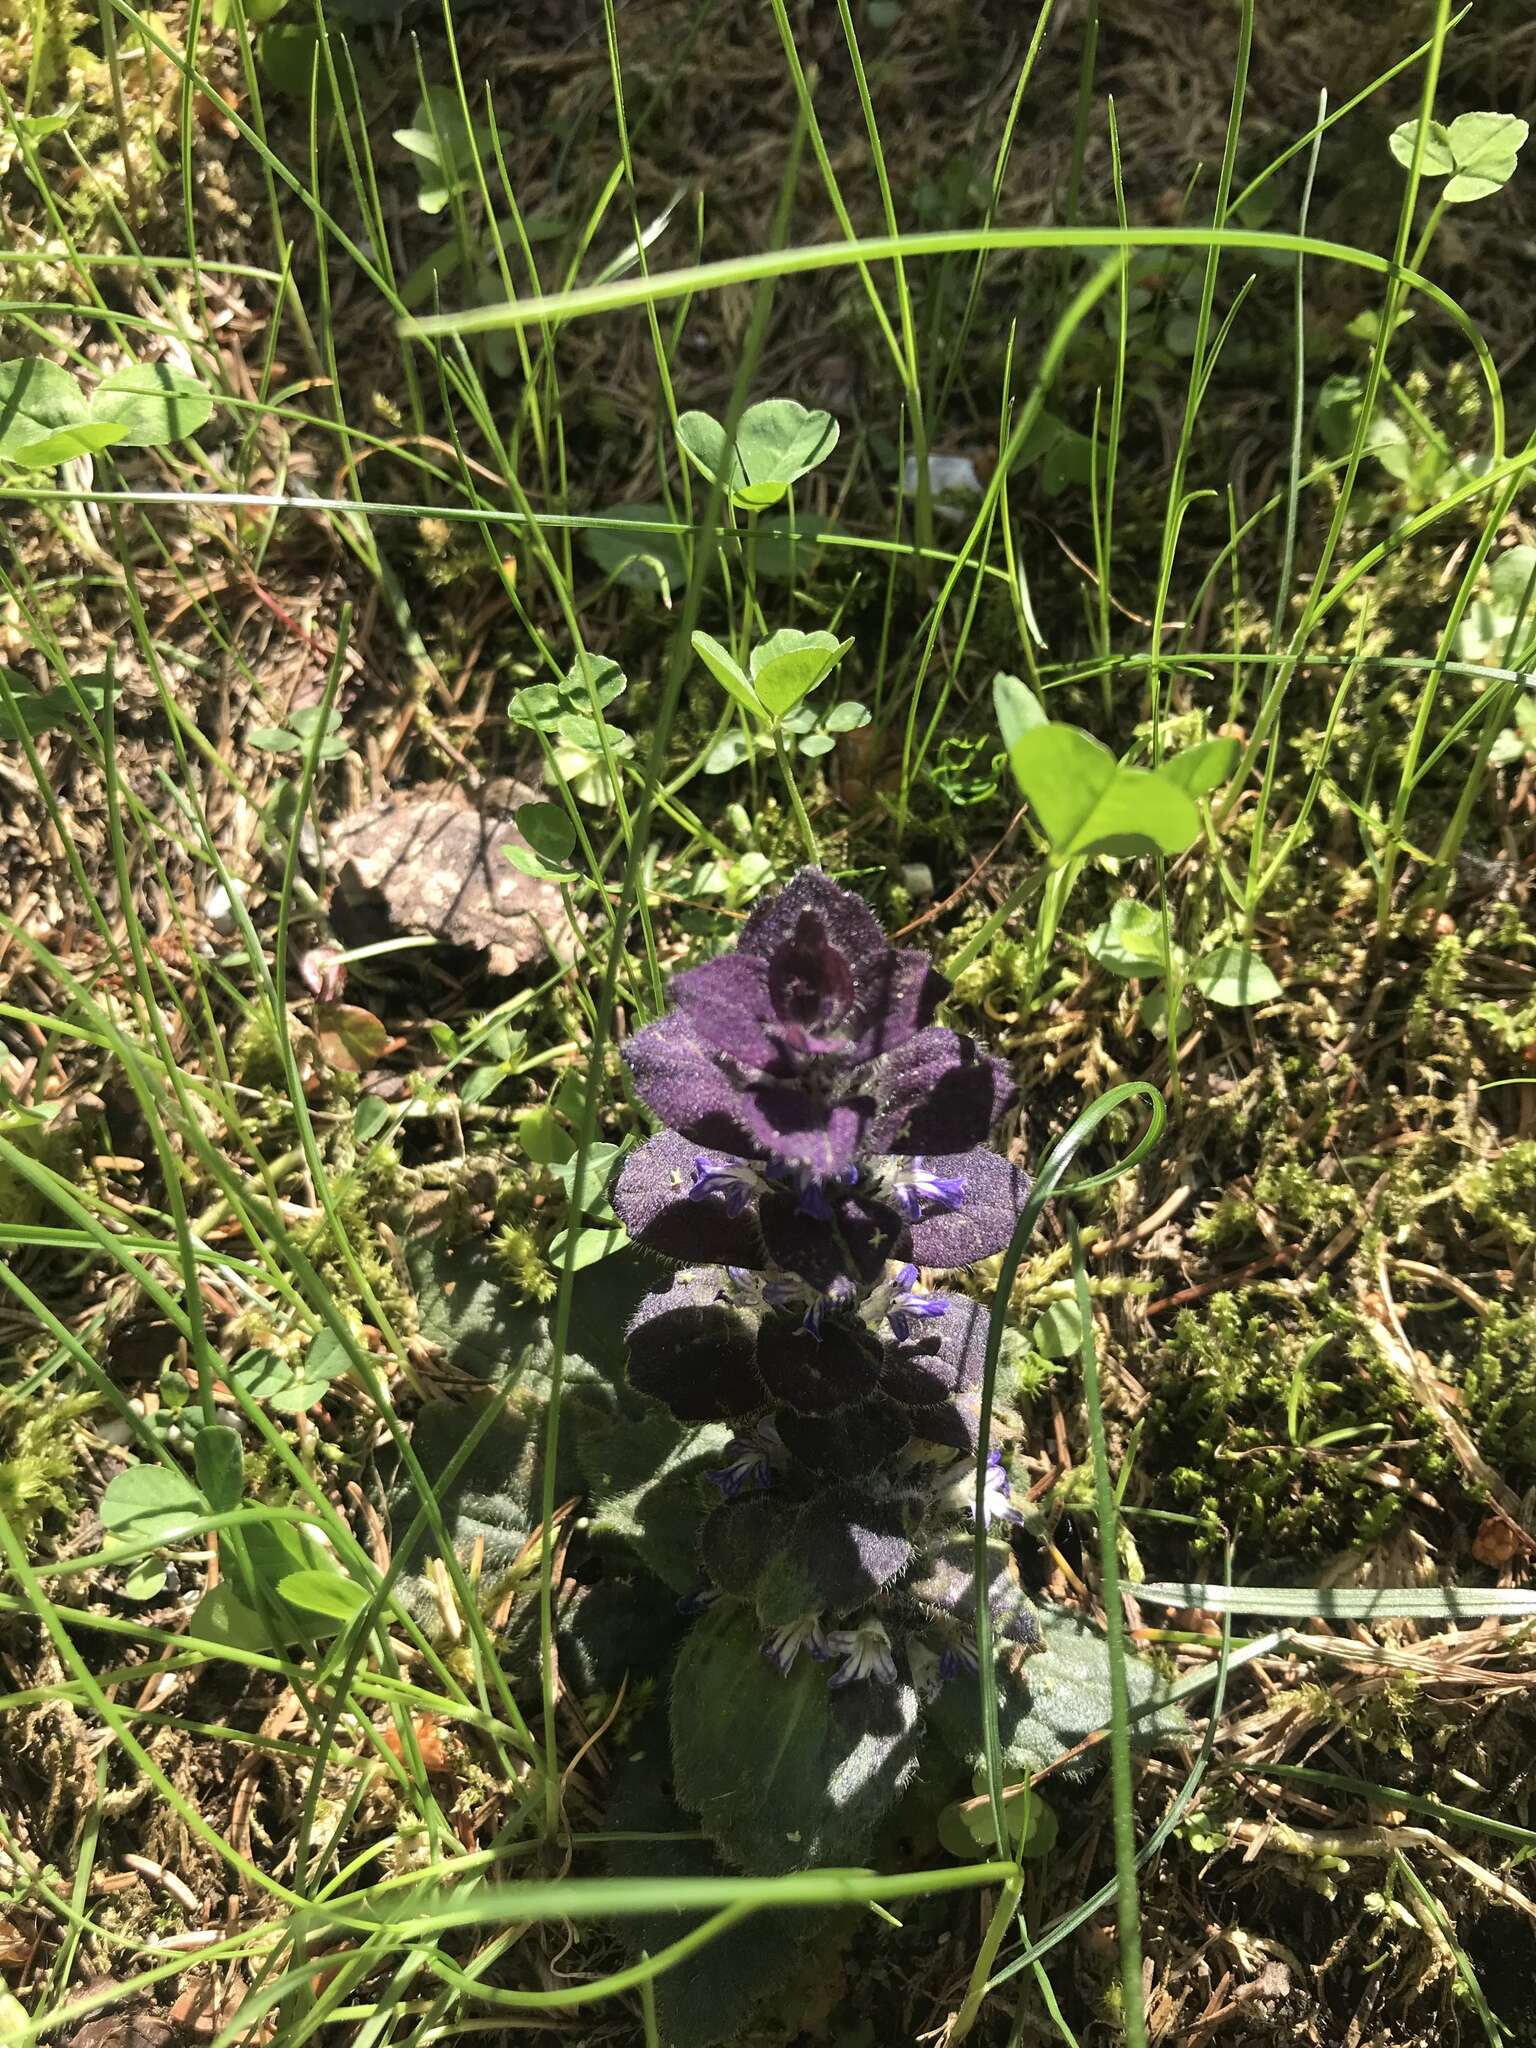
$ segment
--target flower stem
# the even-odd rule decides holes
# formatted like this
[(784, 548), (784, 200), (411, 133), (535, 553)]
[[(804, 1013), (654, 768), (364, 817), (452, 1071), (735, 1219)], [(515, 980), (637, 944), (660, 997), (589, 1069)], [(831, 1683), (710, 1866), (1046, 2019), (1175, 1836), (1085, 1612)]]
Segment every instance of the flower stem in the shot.
[(815, 866), (820, 866), (820, 856), (816, 837), (801, 797), (779, 727), (776, 723), (773, 728), (773, 742), (776, 757), (809, 861)]
[(976, 1958), (963, 2002), (948, 2032), (947, 2041), (953, 2045), (965, 2039), (974, 2024), (1003, 1935), (1010, 1925), (1024, 1883), (1021, 1872), (1006, 1879), (997, 1898)]

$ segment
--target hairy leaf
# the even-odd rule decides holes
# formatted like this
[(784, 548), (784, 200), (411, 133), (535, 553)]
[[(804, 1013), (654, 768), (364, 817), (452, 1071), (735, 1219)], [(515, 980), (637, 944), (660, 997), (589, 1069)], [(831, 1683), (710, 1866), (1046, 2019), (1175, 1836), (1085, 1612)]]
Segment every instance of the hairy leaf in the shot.
[[(800, 1911), (784, 1926), (793, 1938), (774, 1938), (760, 1915), (732, 1927), (664, 1973), (655, 1983), (656, 2013), (660, 2035), (670, 2048), (712, 2048), (750, 2038), (752, 2016), (771, 1998), (775, 2015), (805, 2010), (805, 2001), (795, 1994), (795, 1979), (825, 1971), (832, 1952), (855, 1923), (852, 1912)], [(670, 1879), (722, 1876), (729, 1871), (709, 1842), (699, 1839), (694, 1818), (679, 1807), (666, 1781), (668, 1735), (664, 1711), (643, 1718), (624, 1745), (613, 1774), (605, 1824), (610, 1833), (645, 1838), (611, 1842), (606, 1852), (607, 1867), (614, 1876), (644, 1880), (658, 1888)], [(696, 1926), (705, 1914), (658, 1911), (616, 1922), (616, 1933), (637, 1952), (656, 1953)]]
[(820, 1863), (858, 1863), (867, 1860), (878, 1826), (916, 1774), (917, 1698), (909, 1683), (863, 1680), (833, 1691), (822, 1666), (802, 1656), (784, 1677), (761, 1654), (759, 1631), (748, 1613), (724, 1605), (705, 1614), (684, 1642), (674, 1674), (671, 1725), (676, 1794), (728, 1859), (754, 1874), (775, 1874)]
[[(1036, 1613), (1043, 1647), (1027, 1659), (1007, 1651), (998, 1663), (999, 1728), (1004, 1764), (1010, 1772), (1038, 1771), (1095, 1734), (1108, 1729), (1111, 1717), (1109, 1656), (1105, 1634), (1083, 1618), (1062, 1608), (1043, 1606)], [(1150, 1661), (1133, 1655), (1125, 1659), (1133, 1742), (1143, 1746), (1187, 1739), (1188, 1723), (1181, 1707), (1168, 1699), (1168, 1681)], [(959, 1756), (973, 1767), (983, 1761), (978, 1679), (964, 1676), (945, 1685), (929, 1711), (936, 1728)]]

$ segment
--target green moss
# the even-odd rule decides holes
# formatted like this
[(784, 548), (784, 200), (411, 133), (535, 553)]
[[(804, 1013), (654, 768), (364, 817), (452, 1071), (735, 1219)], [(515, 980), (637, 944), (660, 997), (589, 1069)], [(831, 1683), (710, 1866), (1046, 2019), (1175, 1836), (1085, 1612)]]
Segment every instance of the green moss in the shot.
[[(0, 1118), (0, 1138), (28, 1161), (70, 1183), (77, 1179), (81, 1160), (75, 1126), (66, 1125), (55, 1127), (32, 1113), (22, 1112)], [(0, 1159), (0, 1222), (15, 1225), (30, 1225), (59, 1220), (48, 1196), (20, 1168)]]
[(538, 1303), (551, 1299), (557, 1290), (558, 1282), (545, 1259), (537, 1237), (525, 1226), (509, 1222), (499, 1233), (494, 1242), (494, 1251), (497, 1262), (519, 1299), (526, 1302)]
[(1356, 1208), (1356, 1194), (1346, 1185), (1322, 1181), (1312, 1163), (1292, 1159), (1266, 1162), (1254, 1177), (1255, 1204), (1273, 1211), (1283, 1223), (1302, 1233), (1335, 1229)]
[(1516, 1313), (1496, 1306), (1469, 1332), (1475, 1341), (1469, 1358), (1446, 1354), (1438, 1361), (1441, 1374), (1460, 1387), (1468, 1425), (1483, 1454), (1510, 1484), (1523, 1488), (1536, 1483), (1536, 1309)]
[(1528, 1246), (1536, 1242), (1536, 1141), (1526, 1140), (1509, 1144), (1489, 1158), (1468, 1169), (1457, 1180), (1454, 1191), (1458, 1203), (1475, 1223), (1497, 1228), (1512, 1246)]
[(1349, 1307), (1320, 1282), (1305, 1302), (1263, 1285), (1216, 1296), (1198, 1312), (1181, 1314), (1166, 1351), (1145, 1440), (1145, 1470), (1165, 1471), (1151, 1504), (1195, 1516), (1200, 1549), (1214, 1549), (1230, 1532), (1242, 1553), (1260, 1546), (1270, 1568), (1282, 1561), (1305, 1564), (1343, 1548), (1367, 1549), (1394, 1530), (1404, 1511), (1402, 1493), (1373, 1482), (1374, 1451), (1385, 1438), (1415, 1446), (1392, 1456), (1403, 1477), (1429, 1490), (1450, 1482), (1452, 1466), (1430, 1419), (1410, 1405)]
[(356, 1281), (338, 1246), (338, 1236), (343, 1234), (366, 1284), (391, 1320), (409, 1326), (413, 1311), (413, 1295), (375, 1229), (369, 1185), (360, 1173), (342, 1172), (329, 1181), (329, 1191), (336, 1224), (324, 1213), (292, 1232), (297, 1249), (310, 1262), (339, 1301), (361, 1308)]
[(74, 1422), (95, 1405), (93, 1395), (12, 1401), (0, 1407), (0, 1514), (26, 1545), (48, 1513), (67, 1514), (77, 1509), (80, 1497), (74, 1481), (80, 1459)]

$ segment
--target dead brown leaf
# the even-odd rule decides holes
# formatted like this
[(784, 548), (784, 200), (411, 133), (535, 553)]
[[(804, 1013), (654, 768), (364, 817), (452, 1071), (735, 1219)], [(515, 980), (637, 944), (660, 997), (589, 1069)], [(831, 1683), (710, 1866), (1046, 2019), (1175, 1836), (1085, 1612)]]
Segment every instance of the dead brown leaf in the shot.
[(489, 951), (492, 971), (509, 974), (542, 958), (547, 938), (564, 954), (573, 942), (557, 889), (519, 871), (506, 859), (505, 846), (525, 844), (511, 817), (518, 804), (539, 800), (532, 789), (513, 788), (497, 809), (476, 810), (441, 783), (398, 798), (386, 798), (343, 820), (331, 841), (340, 865), (339, 888), (343, 901), (359, 906), (375, 900), (396, 929), (427, 933), (450, 944)]

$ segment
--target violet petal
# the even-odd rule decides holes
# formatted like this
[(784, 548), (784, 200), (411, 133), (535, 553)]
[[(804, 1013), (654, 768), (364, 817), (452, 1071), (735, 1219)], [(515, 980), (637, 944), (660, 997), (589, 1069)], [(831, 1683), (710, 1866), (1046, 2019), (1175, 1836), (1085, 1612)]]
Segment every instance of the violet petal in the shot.
[(868, 1149), (899, 1154), (947, 1155), (981, 1143), (1018, 1093), (1002, 1064), (980, 1051), (973, 1040), (936, 1025), (924, 1030), (870, 1069), (867, 1082), (877, 1105), (865, 1136)]

